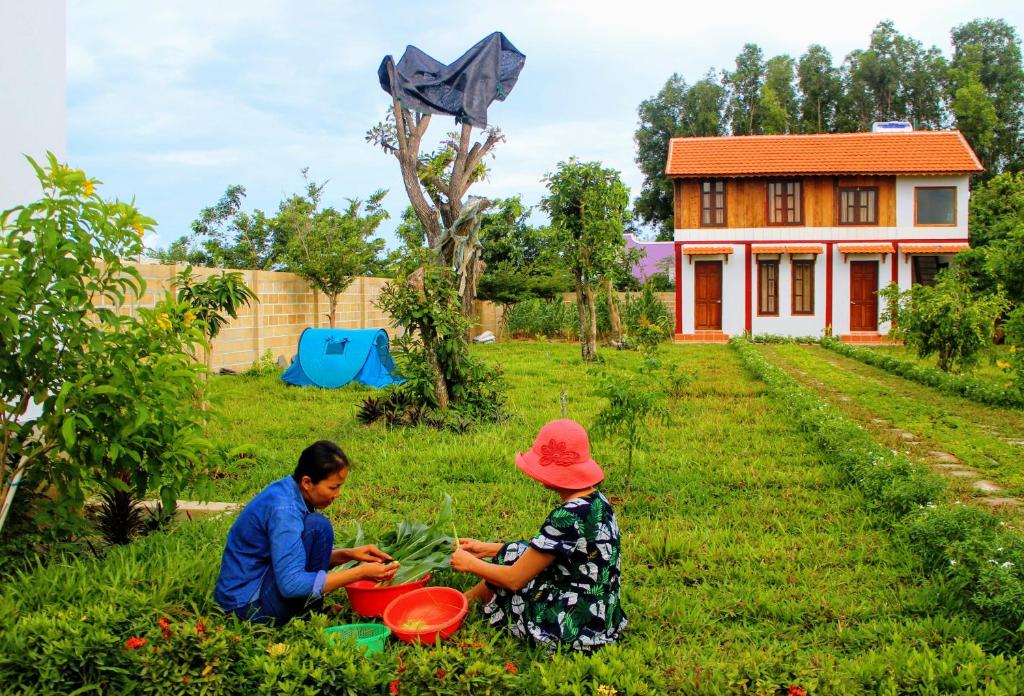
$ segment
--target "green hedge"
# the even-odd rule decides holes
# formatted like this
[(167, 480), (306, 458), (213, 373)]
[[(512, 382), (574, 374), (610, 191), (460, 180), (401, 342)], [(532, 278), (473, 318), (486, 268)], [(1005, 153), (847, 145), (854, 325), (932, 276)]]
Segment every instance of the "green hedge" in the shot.
[(1024, 408), (1024, 395), (1020, 394), (989, 381), (964, 375), (946, 373), (936, 368), (898, 359), (866, 348), (852, 346), (834, 338), (826, 338), (821, 340), (821, 345), (828, 349), (845, 356), (882, 369), (915, 382), (937, 389), (941, 392), (965, 398), (982, 404), (1006, 407)]
[(862, 490), (871, 509), (895, 532), (905, 538), (927, 577), (938, 579), (952, 602), (1002, 624), (1007, 631), (1004, 642), (1017, 648), (1024, 642), (1024, 539), (987, 511), (955, 502), (952, 506), (935, 502), (946, 490), (944, 481), (910, 459), (875, 442), (866, 431), (766, 359), (746, 339), (734, 338), (730, 343), (746, 368), (767, 384), (769, 394), (821, 450), (825, 461), (837, 467)]

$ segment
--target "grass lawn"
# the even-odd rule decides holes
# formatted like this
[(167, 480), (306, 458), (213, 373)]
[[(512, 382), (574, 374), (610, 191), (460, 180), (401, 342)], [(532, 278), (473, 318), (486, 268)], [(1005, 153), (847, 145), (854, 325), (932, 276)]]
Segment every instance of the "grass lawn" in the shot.
[[(1024, 411), (983, 405), (959, 397), (942, 394), (936, 390), (816, 346), (776, 345), (759, 347), (769, 359), (787, 367), (805, 384), (813, 378), (825, 383), (819, 390), (849, 416), (874, 433), (877, 439), (893, 449), (908, 450), (920, 461), (935, 460), (932, 451), (944, 451), (955, 455), (967, 466), (1005, 487), (1009, 495), (1024, 495)], [(900, 437), (898, 431), (913, 433), (922, 441), (911, 444)], [(964, 483), (961, 494), (970, 494)]]
[[(29, 693), (90, 680), (103, 692), (111, 685), (164, 684), (157, 667), (124, 670), (121, 643), (131, 634), (161, 644), (155, 622), (166, 614), (181, 623), (203, 617), (206, 632), (223, 635), (233, 660), (210, 657), (210, 649), (181, 650), (181, 672), (213, 692), (278, 692), (298, 682), (314, 693), (330, 680), (375, 685), (351, 692), (387, 693), (387, 683), (398, 678), (402, 693), (614, 693), (632, 693), (745, 692), (775, 694), (797, 684), (814, 693), (977, 691), (1010, 692), (1024, 688), (1024, 672), (1013, 658), (993, 654), (1013, 643), (986, 621), (961, 613), (945, 589), (920, 581), (916, 560), (866, 512), (863, 500), (786, 419), (726, 346), (670, 345), (662, 356), (696, 371), (699, 378), (673, 407), (674, 424), (655, 428), (651, 451), (639, 456), (630, 497), (618, 504), (623, 550), (623, 604), (631, 625), (622, 644), (589, 657), (545, 654), (494, 632), (475, 611), (453, 645), (439, 650), (392, 646), (381, 658), (363, 659), (341, 647), (314, 653), (323, 623), (350, 620), (348, 612), (275, 631), (224, 620), (213, 607), (212, 590), (228, 520), (193, 523), (113, 552), (101, 561), (81, 561), (24, 574), (8, 583), (0, 599), (0, 690), (19, 691), (3, 675), (16, 674)], [(404, 517), (430, 518), (445, 492), (453, 496), (459, 534), (491, 540), (530, 538), (557, 501), (553, 495), (518, 472), (512, 455), (529, 447), (541, 424), (559, 415), (559, 392), (568, 391), (568, 415), (589, 426), (602, 404), (573, 344), (539, 342), (476, 346), (477, 355), (504, 366), (509, 385), (509, 421), (458, 435), (421, 428), (391, 430), (359, 426), (353, 415), (368, 389), (318, 390), (285, 387), (277, 378), (217, 377), (215, 385), (225, 418), (211, 435), (225, 449), (246, 445), (249, 453), (218, 473), (216, 498), (245, 501), (274, 479), (290, 473), (300, 449), (317, 439), (334, 439), (355, 463), (340, 498), (327, 512), (340, 532), (357, 519), (371, 540)], [(116, 653), (110, 672), (97, 671), (95, 655), (68, 643), (55, 654), (32, 653), (33, 640), (54, 631), (80, 632), (87, 621), (102, 622), (103, 637), (89, 637), (96, 654)], [(597, 441), (593, 451), (606, 470), (605, 494), (622, 498), (624, 451)], [(610, 369), (636, 368), (639, 355), (604, 350)], [(785, 359), (823, 361), (818, 353), (787, 345)], [(465, 589), (474, 580), (442, 571), (437, 581)], [(267, 647), (278, 641), (291, 647), (277, 655)], [(924, 411), (944, 397), (929, 394)]]
[[(989, 381), (1004, 387), (1011, 383), (1012, 379), (1006, 372), (996, 365), (996, 359), (1005, 360), (1009, 348), (1000, 345), (992, 347), (991, 353), (981, 357), (978, 364), (964, 372), (964, 374)], [(902, 360), (916, 363), (938, 369), (937, 354), (924, 358), (919, 357), (915, 351), (903, 345), (868, 345), (866, 346), (858, 346)]]

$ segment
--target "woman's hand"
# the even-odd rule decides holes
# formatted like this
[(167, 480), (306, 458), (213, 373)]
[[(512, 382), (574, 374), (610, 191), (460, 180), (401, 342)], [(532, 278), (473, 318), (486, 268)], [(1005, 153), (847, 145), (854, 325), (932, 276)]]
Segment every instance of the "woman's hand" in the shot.
[(392, 557), (381, 551), (376, 545), (371, 544), (352, 548), (345, 550), (348, 559), (361, 562), (372, 563), (383, 561), (391, 561)]
[(458, 572), (473, 572), (473, 568), (479, 563), (478, 557), (463, 549), (458, 549), (453, 552), (450, 562), (452, 569)]
[(362, 579), (378, 583), (387, 582), (391, 580), (396, 573), (400, 565), (397, 561), (386, 565), (379, 562), (366, 562), (357, 567), (361, 571)]
[(460, 549), (478, 558), (489, 558), (494, 556), (501, 547), (500, 543), (483, 542), (472, 538), (458, 538)]

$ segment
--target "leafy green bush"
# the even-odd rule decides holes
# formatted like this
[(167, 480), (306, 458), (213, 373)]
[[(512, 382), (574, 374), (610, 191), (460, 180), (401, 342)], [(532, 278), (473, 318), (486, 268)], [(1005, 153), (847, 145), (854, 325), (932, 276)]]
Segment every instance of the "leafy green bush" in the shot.
[(829, 337), (821, 340), (821, 345), (827, 349), (856, 360), (882, 369), (915, 382), (935, 388), (944, 393), (962, 397), (980, 403), (997, 406), (1023, 408), (1024, 404), (1024, 394), (1003, 387), (990, 381), (959, 374), (951, 374), (935, 368), (906, 361), (865, 348), (852, 346), (834, 338)]
[(1001, 523), (984, 511), (956, 504), (952, 508), (934, 503), (946, 487), (940, 479), (906, 457), (876, 443), (868, 433), (768, 361), (745, 339), (734, 338), (729, 344), (738, 351), (744, 365), (768, 385), (769, 392), (820, 448), (826, 458), (864, 492), (868, 504), (891, 528), (904, 535), (927, 576), (941, 578), (951, 598), (991, 620), (999, 622), (1009, 631), (1017, 632), (1024, 621), (1024, 540), (1004, 530)]
[(552, 300), (530, 299), (512, 305), (504, 315), (507, 331), (513, 338), (529, 338), (542, 337), (575, 340), (578, 336), (579, 315), (575, 303), (567, 303), (559, 299)]
[(669, 310), (656, 295), (653, 282), (646, 282), (639, 295), (632, 297), (626, 297), (621, 307), (622, 323), (626, 335), (634, 339), (639, 343), (657, 343), (671, 336), (673, 328), (673, 318)]
[(1010, 314), (1004, 326), (1005, 336), (1005, 341), (1009, 348), (1008, 365), (1004, 366), (1011, 371), (1017, 392), (1016, 396), (1020, 399), (1021, 404), (1024, 405), (1024, 304), (1014, 309)]
[[(0, 441), (0, 487), (3, 497), (0, 526), (23, 478), (28, 487), (52, 483), (58, 490), (57, 500), (41, 507), (38, 524), (77, 525), (87, 488), (105, 485), (138, 493), (157, 488), (166, 506), (172, 505), (177, 493), (197, 481), (207, 459), (204, 435), (209, 413), (199, 407), (205, 402), (204, 369), (190, 358), (205, 341), (193, 308), (168, 296), (153, 307), (128, 315), (118, 311), (143, 292), (144, 284), (136, 269), (122, 261), (143, 252), (142, 236), (154, 223), (127, 203), (103, 200), (84, 173), (59, 163), (51, 153), (46, 170), (32, 161), (44, 193), (41, 200), (0, 213), (0, 397), (3, 437)], [(38, 415), (28, 416), (33, 401), (41, 407)]]
[(469, 419), (475, 421), (496, 421), (502, 417), (505, 398), (505, 387), (500, 370), (470, 355), (467, 333), (471, 322), (463, 315), (458, 294), (453, 283), (451, 270), (437, 266), (427, 250), (409, 259), (410, 264), (419, 263), (415, 270), (401, 275), (385, 286), (376, 302), (404, 332), (391, 344), (397, 348), (396, 362), (405, 383), (390, 388), (389, 393), (403, 395), (395, 398), (408, 401), (421, 411), (437, 411), (436, 421), (449, 422), (454, 419)]
[(243, 374), (248, 377), (258, 377), (277, 374), (280, 370), (274, 357), (273, 351), (268, 349), (265, 353), (255, 360), (252, 364)]
[(958, 371), (976, 364), (981, 353), (992, 346), (995, 320), (1006, 308), (1005, 298), (1000, 294), (975, 295), (953, 270), (939, 272), (934, 285), (914, 285), (911, 289), (901, 292), (896, 284), (891, 284), (877, 294), (888, 302), (882, 319), (893, 322), (890, 336), (902, 340), (921, 357), (937, 354), (939, 368), (945, 372)]

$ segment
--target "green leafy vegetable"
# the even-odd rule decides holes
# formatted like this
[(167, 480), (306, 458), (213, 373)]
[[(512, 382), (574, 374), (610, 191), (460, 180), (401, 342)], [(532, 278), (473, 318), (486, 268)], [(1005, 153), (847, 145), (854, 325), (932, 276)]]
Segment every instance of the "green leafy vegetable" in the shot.
[(399, 523), (396, 530), (383, 536), (378, 544), (379, 548), (401, 564), (399, 570), (391, 581), (382, 585), (394, 585), (417, 580), (427, 573), (440, 569), (449, 567), (451, 554), (457, 539), (448, 535), (445, 530), (454, 528), (451, 496), (446, 494), (437, 516), (431, 525), (411, 520), (404, 520)]

